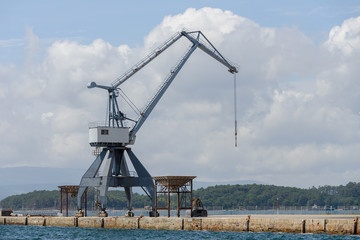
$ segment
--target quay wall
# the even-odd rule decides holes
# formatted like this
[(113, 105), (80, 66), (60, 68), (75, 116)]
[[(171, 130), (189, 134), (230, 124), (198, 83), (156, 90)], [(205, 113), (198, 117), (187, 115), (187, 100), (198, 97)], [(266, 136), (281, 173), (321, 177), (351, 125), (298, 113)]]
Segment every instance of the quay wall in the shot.
[(297, 233), (315, 233), (319, 234), (324, 233), (341, 235), (352, 234), (360, 234), (360, 227), (358, 223), (358, 217), (350, 215), (346, 216), (325, 215), (323, 216), (311, 215), (307, 216), (287, 215), (265, 215), (259, 216), (255, 215), (251, 216), (237, 215), (239, 216), (210, 216), (205, 218), (175, 217), (161, 217), (153, 218), (141, 216), (137, 217), (67, 217), (45, 216), (0, 216), (0, 225), (21, 225), (44, 226), (75, 227), (109, 228), (132, 229), (177, 230), (188, 230), (192, 231), (196, 230), (217, 231), (254, 232), (274, 232)]

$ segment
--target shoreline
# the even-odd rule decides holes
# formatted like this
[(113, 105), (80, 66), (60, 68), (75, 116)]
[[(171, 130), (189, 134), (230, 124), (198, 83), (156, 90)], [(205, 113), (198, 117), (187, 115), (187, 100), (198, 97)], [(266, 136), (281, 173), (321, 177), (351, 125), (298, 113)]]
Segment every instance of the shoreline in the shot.
[(296, 233), (305, 233), (347, 235), (360, 233), (357, 215), (229, 215), (221, 215), (205, 217), (155, 217), (146, 217), (142, 216), (136, 217), (124, 217), (120, 216), (102, 217), (69, 217), (47, 216), (0, 216), (0, 225), (19, 225), (65, 227), (81, 227), (104, 228), (136, 229), (173, 230), (223, 231), (246, 232), (273, 232)]

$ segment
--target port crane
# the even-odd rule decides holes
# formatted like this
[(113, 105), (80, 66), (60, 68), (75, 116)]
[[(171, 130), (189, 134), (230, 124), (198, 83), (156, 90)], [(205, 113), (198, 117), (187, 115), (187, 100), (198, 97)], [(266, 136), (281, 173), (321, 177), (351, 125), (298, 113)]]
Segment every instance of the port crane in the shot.
[[(95, 160), (84, 174), (81, 179), (78, 192), (77, 201), (78, 214), (83, 215), (82, 209), (83, 205), (83, 196), (88, 187), (96, 187), (99, 191), (100, 216), (107, 216), (106, 210), (107, 204), (106, 196), (109, 187), (123, 187), (125, 191), (128, 203), (126, 216), (133, 216), (132, 209), (132, 187), (141, 187), (150, 198), (154, 210), (155, 196), (154, 182), (150, 174), (136, 156), (129, 146), (135, 143), (136, 134), (139, 130), (181, 69), (194, 51), (199, 48), (206, 53), (228, 68), (228, 71), (233, 74), (238, 72), (237, 68), (224, 57), (220, 53), (205, 36), (201, 31), (183, 31), (178, 32), (118, 78), (113, 81), (109, 86), (102, 85), (92, 82), (87, 85), (88, 88), (99, 88), (107, 91), (108, 96), (107, 119), (105, 123), (89, 124), (89, 142), (91, 146), (100, 149)], [(170, 72), (146, 106), (136, 121), (129, 118), (120, 110), (117, 98), (121, 92), (120, 86), (149, 63), (157, 57), (182, 37), (187, 38), (191, 43), (191, 45), (174, 68)], [(136, 173), (135, 175), (130, 173), (128, 165), (131, 161)], [(108, 156), (102, 171), (100, 174), (100, 169), (106, 156)], [(134, 125), (130, 128), (126, 123), (130, 121)], [(155, 212), (151, 211), (149, 216), (155, 216)], [(235, 138), (236, 136), (236, 125), (235, 127)], [(128, 156), (129, 160), (125, 157)]]

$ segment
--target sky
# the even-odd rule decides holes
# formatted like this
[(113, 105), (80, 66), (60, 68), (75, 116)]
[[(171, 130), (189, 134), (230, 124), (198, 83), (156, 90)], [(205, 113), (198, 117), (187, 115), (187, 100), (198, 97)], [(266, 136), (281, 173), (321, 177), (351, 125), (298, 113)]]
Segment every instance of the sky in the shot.
[[(360, 166), (358, 162), (360, 154), (360, 83), (360, 3), (356, 1), (216, 1), (80, 1), (14, 1), (0, 0), (0, 166), (4, 168), (25, 166), (40, 167), (76, 168), (85, 171), (94, 160), (88, 141), (88, 123), (105, 119), (107, 95), (103, 90), (86, 88), (87, 83), (94, 81), (100, 84), (108, 85), (175, 33), (183, 29), (200, 30), (222, 54), (240, 67), (237, 80), (238, 147), (234, 147), (234, 118), (233, 77), (225, 67), (198, 49), (190, 58), (140, 130), (132, 149), (153, 176), (172, 175), (195, 175), (198, 180), (218, 183), (251, 180), (269, 184), (307, 188), (312, 186), (337, 185), (360, 181)], [(139, 108), (143, 108), (171, 69), (180, 59), (190, 44), (186, 39), (182, 39), (126, 82), (122, 89)], [(121, 107), (130, 116), (132, 111), (121, 103)]]

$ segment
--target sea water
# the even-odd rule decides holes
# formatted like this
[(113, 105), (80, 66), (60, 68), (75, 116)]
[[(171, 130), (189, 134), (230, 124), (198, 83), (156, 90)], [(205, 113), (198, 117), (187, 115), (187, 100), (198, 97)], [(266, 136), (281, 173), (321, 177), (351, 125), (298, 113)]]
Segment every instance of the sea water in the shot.
[(52, 239), (73, 240), (77, 239), (96, 240), (103, 239), (101, 240), (128, 239), (182, 239), (229, 239), (252, 240), (261, 240), (265, 239), (276, 240), (283, 240), (288, 239), (293, 240), (308, 239), (321, 240), (330, 239), (328, 240), (343, 239), (360, 239), (360, 236), (353, 236), (347, 235), (343, 236), (323, 234), (300, 234), (278, 233), (257, 233), (235, 232), (221, 232), (199, 231), (179, 231), (157, 230), (133, 229), (117, 229), (95, 228), (56, 227), (29, 226), (5, 225), (0, 225), (0, 239), (20, 239), (43, 240)]

